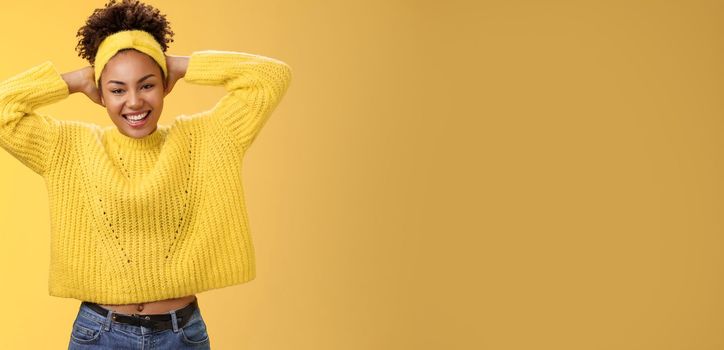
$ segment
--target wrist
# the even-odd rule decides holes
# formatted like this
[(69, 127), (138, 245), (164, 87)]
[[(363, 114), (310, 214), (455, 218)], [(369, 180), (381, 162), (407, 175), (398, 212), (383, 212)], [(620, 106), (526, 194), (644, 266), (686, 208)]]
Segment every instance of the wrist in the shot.
[(95, 84), (92, 77), (93, 72), (91, 67), (85, 67), (80, 69), (62, 74), (61, 76), (68, 86), (69, 93), (73, 93), (85, 91), (89, 84)]
[(172, 74), (180, 78), (184, 77), (186, 73), (188, 66), (189, 56), (169, 56), (169, 63), (167, 68), (169, 69), (169, 75)]

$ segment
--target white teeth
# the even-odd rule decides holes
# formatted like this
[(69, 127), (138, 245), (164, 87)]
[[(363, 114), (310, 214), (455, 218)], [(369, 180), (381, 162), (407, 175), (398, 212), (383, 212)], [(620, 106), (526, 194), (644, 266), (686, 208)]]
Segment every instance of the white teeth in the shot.
[(150, 111), (145, 113), (136, 115), (126, 115), (126, 118), (132, 121), (137, 121), (142, 119), (146, 117), (150, 112)]

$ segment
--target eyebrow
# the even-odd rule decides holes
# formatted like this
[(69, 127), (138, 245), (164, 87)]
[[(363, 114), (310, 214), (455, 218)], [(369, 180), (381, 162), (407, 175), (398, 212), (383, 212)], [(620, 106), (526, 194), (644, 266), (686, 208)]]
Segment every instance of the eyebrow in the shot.
[[(110, 80), (106, 83), (109, 84), (114, 84), (127, 85), (123, 82), (121, 81), (111, 80)], [(144, 78), (139, 79), (137, 83), (140, 83), (149, 78), (155, 75), (153, 74), (149, 74), (143, 77)]]

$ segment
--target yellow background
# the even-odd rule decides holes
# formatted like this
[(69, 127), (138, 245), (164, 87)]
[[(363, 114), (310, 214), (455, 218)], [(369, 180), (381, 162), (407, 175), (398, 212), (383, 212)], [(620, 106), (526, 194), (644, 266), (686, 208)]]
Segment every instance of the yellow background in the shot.
[[(249, 283), (198, 294), (214, 349), (487, 349), (724, 349), (724, 177), (724, 3), (717, 1), (455, 1), (278, 1), (149, 1), (167, 14), (177, 36), (168, 53), (182, 55), (201, 49), (245, 51), (275, 57), (292, 65), (294, 75), (289, 91), (247, 155), (243, 173), (259, 276)], [(3, 276), (1, 330), (4, 348), (66, 348), (79, 301), (47, 296), (49, 234), (47, 194), (42, 179), (0, 150), (0, 272)], [(75, 32), (100, 2), (27, 1), (6, 3), (0, 13), (1, 80), (48, 59), (65, 72), (86, 64), (75, 55)], [(166, 101), (162, 124), (176, 115), (211, 108), (224, 90), (180, 83)], [(41, 110), (62, 119), (76, 119), (112, 125), (104, 111), (79, 94)]]

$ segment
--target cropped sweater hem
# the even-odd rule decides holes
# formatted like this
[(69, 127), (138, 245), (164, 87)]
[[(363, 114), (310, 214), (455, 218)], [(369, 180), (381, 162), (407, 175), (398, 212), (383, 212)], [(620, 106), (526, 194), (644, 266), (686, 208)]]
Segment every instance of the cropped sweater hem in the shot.
[(142, 300), (138, 298), (136, 293), (105, 293), (103, 298), (88, 297), (87, 290), (66, 288), (60, 286), (55, 287), (48, 290), (50, 296), (62, 298), (67, 298), (103, 304), (121, 304), (142, 303), (183, 297), (200, 293), (201, 292), (230, 287), (252, 281), (256, 278), (255, 271), (248, 275), (226, 281), (220, 281), (195, 288), (177, 289), (173, 291), (163, 290), (150, 294)]

